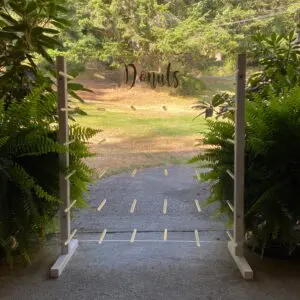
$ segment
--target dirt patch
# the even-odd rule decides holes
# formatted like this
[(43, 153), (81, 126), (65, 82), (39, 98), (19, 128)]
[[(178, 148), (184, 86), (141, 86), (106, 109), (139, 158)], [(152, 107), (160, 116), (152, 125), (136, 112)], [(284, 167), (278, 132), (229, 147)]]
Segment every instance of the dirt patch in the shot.
[[(109, 173), (114, 173), (118, 170), (128, 169), (158, 165), (169, 165), (175, 163), (183, 163), (199, 152), (199, 148), (195, 148), (196, 139), (200, 137), (193, 134), (189, 136), (162, 136), (144, 136), (139, 132), (138, 138), (126, 132), (124, 133), (124, 128), (112, 128), (98, 134), (89, 141), (89, 148), (96, 156), (86, 160), (89, 166), (94, 167), (100, 174), (103, 169), (107, 169)], [(192, 119), (197, 114), (191, 107), (196, 102), (194, 98), (179, 97), (170, 95), (165, 91), (156, 90), (139, 85), (131, 89), (124, 87), (120, 87), (95, 71), (94, 74), (89, 74), (89, 78), (83, 77), (79, 80), (87, 88), (93, 90), (94, 93), (80, 92), (80, 96), (88, 103), (90, 102), (97, 103), (97, 111), (102, 109), (108, 111), (137, 113), (141, 116), (146, 118), (154, 115), (159, 118), (170, 118), (180, 115), (190, 115)]]
[[(146, 167), (158, 165), (170, 165), (176, 163), (184, 163), (194, 155), (199, 152), (194, 145), (195, 139), (192, 137), (182, 137), (178, 138), (170, 137), (154, 137), (132, 138), (111, 137), (104, 142), (98, 144), (96, 138), (89, 146), (90, 150), (95, 154), (95, 157), (91, 157), (86, 160), (89, 165), (94, 168), (100, 173), (103, 169), (107, 169), (114, 174), (115, 170), (121, 170), (142, 167)], [(98, 140), (102, 140), (99, 136)]]

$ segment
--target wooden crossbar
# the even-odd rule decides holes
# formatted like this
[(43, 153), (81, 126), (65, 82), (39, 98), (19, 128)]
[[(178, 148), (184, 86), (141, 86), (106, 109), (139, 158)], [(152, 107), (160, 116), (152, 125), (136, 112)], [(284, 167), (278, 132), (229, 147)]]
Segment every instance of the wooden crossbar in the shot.
[(71, 204), (70, 206), (65, 209), (65, 213), (68, 213), (75, 204), (76, 204), (77, 200), (74, 200)]
[(77, 232), (77, 229), (75, 229), (70, 236), (66, 242), (65, 240), (65, 245), (68, 245), (71, 241)]
[(234, 180), (235, 180), (235, 176), (234, 175), (230, 170), (226, 170), (227, 174)]
[(74, 79), (74, 77), (64, 72), (60, 71), (57, 73), (61, 76), (65, 77), (69, 79)]
[(64, 178), (66, 179), (64, 180), (67, 180), (71, 178), (71, 176), (73, 176), (76, 172), (76, 170), (74, 170)]
[(226, 202), (232, 212), (234, 212), (234, 208), (230, 201), (228, 200), (226, 200)]
[(71, 140), (67, 142), (66, 141), (63, 145), (67, 146), (75, 142), (75, 139)]

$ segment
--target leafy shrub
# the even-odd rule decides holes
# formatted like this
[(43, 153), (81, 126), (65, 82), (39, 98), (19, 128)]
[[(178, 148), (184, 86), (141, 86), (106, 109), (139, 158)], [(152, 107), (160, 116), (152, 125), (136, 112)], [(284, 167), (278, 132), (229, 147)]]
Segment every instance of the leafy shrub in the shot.
[[(297, 223), (300, 219), (300, 204), (298, 197), (300, 190), (300, 105), (300, 90), (298, 86), (279, 99), (273, 94), (263, 101), (259, 96), (253, 101), (247, 103), (246, 120), (245, 181), (245, 230), (253, 236), (258, 247), (264, 248), (271, 245), (280, 245), (292, 252), (300, 241), (300, 232), (296, 228)], [(209, 167), (211, 169), (202, 175), (202, 179), (212, 181), (211, 192), (208, 203), (218, 202), (222, 199), (233, 199), (233, 185), (232, 180), (226, 173), (227, 169), (233, 171), (234, 146), (230, 141), (233, 137), (235, 124), (231, 121), (218, 121), (208, 120), (209, 131), (205, 135), (204, 144), (213, 145), (205, 154), (197, 157), (192, 161), (202, 162), (201, 166)], [(228, 212), (232, 216), (225, 202), (221, 201), (220, 213)]]
[[(64, 5), (66, 4), (66, 0), (51, 0), (41, 1), (19, 0), (8, 0), (4, 1), (0, 1), (0, 92), (0, 98), (8, 105), (12, 100), (20, 101), (30, 92), (33, 87), (42, 85), (49, 91), (53, 91), (53, 87), (56, 83), (55, 65), (48, 51), (62, 48), (63, 47), (58, 38), (61, 29), (66, 29), (71, 23), (67, 18), (67, 10)], [(75, 93), (79, 90), (84, 90), (83, 85), (68, 83), (69, 94), (81, 101), (83, 100)], [(38, 57), (44, 58), (44, 64), (37, 65)]]
[(253, 51), (253, 55), (258, 61), (258, 63), (262, 70), (251, 75), (248, 81), (248, 91), (249, 97), (258, 93), (266, 97), (268, 93), (273, 92), (277, 94), (283, 93), (287, 90), (299, 84), (300, 80), (300, 44), (296, 42), (296, 33), (293, 31), (287, 36), (280, 34), (273, 33), (269, 36), (264, 36), (260, 34), (253, 36), (254, 41), (257, 43)]
[(247, 168), (246, 185), (248, 190), (246, 194), (246, 207), (247, 211), (246, 220), (246, 228), (250, 228), (262, 246), (275, 243), (285, 246), (291, 251), (295, 248), (300, 241), (300, 231), (295, 230), (296, 225), (300, 217), (300, 204), (298, 197), (300, 190), (300, 156), (299, 152), (300, 146), (300, 86), (293, 89), (285, 95), (278, 98), (277, 94), (273, 94), (263, 101), (258, 97), (252, 102), (248, 102), (247, 115)]
[[(269, 38), (268, 37), (257, 39), (260, 44), (259, 59), (262, 63), (263, 70), (249, 78), (248, 82), (246, 108), (246, 137), (245, 160), (245, 228), (253, 246), (261, 249), (263, 254), (265, 249), (278, 248), (282, 255), (291, 254), (297, 247), (300, 241), (299, 221), (300, 217), (300, 204), (298, 197), (300, 190), (300, 100), (299, 74), (300, 58), (299, 45), (295, 41), (295, 36), (292, 32), (288, 37), (273, 35)], [(234, 138), (234, 114), (232, 108), (235, 100), (228, 93), (215, 95), (212, 101), (208, 103), (200, 102), (197, 108), (205, 111), (208, 116), (217, 115), (221, 120), (208, 120), (208, 131), (204, 132), (204, 144), (212, 146), (204, 154), (193, 157), (192, 162), (197, 162), (200, 167), (209, 167), (209, 171), (201, 175), (202, 180), (211, 182), (211, 193), (207, 203), (220, 202), (219, 214), (228, 213), (229, 218), (233, 216), (224, 200), (233, 200), (233, 185), (232, 180), (226, 172), (227, 168), (233, 172), (234, 162), (234, 146), (232, 142)]]
[[(82, 128), (75, 124), (70, 127), (70, 138), (76, 141), (70, 145), (70, 170), (60, 170), (59, 155), (68, 149), (57, 142), (57, 98), (55, 88), (55, 66), (47, 50), (61, 47), (58, 38), (59, 29), (65, 29), (70, 23), (65, 17), (66, 10), (64, 0), (31, 1), (27, 0), (8, 0), (0, 2), (0, 101), (0, 235), (0, 250), (11, 264), (14, 254), (20, 254), (27, 263), (30, 259), (29, 249), (31, 242), (35, 245), (42, 241), (59, 207), (59, 171), (65, 172), (76, 171), (70, 180), (71, 198), (77, 200), (77, 208), (85, 205), (83, 194), (86, 190), (87, 183), (91, 181), (92, 171), (81, 159), (90, 156), (85, 141), (94, 135), (98, 131), (88, 128)], [(83, 88), (81, 84), (68, 82), (68, 89), (70, 94), (77, 99), (82, 100), (75, 92)], [(49, 63), (43, 67), (36, 63), (37, 56), (41, 56)], [(83, 113), (77, 108), (76, 112)]]
[(206, 88), (205, 85), (200, 79), (188, 74), (182, 74), (179, 79), (180, 83), (178, 87), (174, 92), (176, 95), (189, 96), (197, 96), (201, 95)]
[[(13, 253), (20, 253), (28, 262), (29, 256), (27, 251), (32, 240), (43, 240), (47, 227), (53, 220), (59, 206), (59, 154), (64, 152), (68, 149), (56, 141), (57, 131), (57, 126), (53, 124), (53, 112), (56, 108), (56, 94), (45, 92), (41, 88), (32, 90), (30, 94), (20, 103), (14, 102), (5, 110), (3, 100), (0, 104), (0, 195), (0, 249), (4, 250), (7, 258), (11, 260)], [(81, 160), (85, 157), (90, 156), (87, 147), (83, 142), (94, 135), (98, 131), (90, 129), (85, 129), (73, 124), (70, 129), (70, 137), (76, 141), (70, 145), (70, 171), (77, 170), (71, 178), (71, 198), (77, 200), (78, 207), (86, 205), (82, 194), (86, 191), (86, 183), (91, 181), (92, 171)], [(39, 97), (43, 94), (43, 102)]]

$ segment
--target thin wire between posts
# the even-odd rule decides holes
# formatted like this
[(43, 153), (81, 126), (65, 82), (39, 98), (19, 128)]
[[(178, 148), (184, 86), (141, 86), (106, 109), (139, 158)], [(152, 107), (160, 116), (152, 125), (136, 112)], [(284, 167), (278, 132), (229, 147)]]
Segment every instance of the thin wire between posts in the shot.
[[(197, 244), (205, 243), (210, 244), (208, 243), (215, 244), (226, 244), (227, 242), (228, 241), (216, 240), (201, 240), (199, 239), (198, 241), (192, 240), (172, 240), (168, 239), (164, 240), (165, 239), (159, 240), (154, 240), (156, 239), (150, 240), (144, 240), (134, 239), (134, 243), (188, 243), (195, 244), (195, 246), (199, 247)], [(109, 243), (132, 243), (131, 239), (117, 240), (107, 240), (107, 239), (99, 241), (98, 239), (79, 239), (80, 244), (81, 243), (96, 243), (100, 244)]]

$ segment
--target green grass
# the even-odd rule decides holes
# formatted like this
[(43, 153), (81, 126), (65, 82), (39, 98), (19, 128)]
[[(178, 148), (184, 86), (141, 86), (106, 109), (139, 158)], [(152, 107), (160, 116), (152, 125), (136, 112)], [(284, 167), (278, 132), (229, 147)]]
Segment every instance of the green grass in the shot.
[[(79, 106), (88, 114), (85, 116), (75, 116), (75, 120), (83, 126), (93, 127), (91, 128), (106, 130), (112, 130), (116, 129), (120, 130), (120, 133), (125, 133), (134, 136), (190, 136), (194, 134), (197, 134), (205, 129), (205, 120), (201, 117), (194, 119), (193, 114), (179, 114), (169, 115), (169, 117), (165, 118), (158, 116), (151, 117), (151, 114), (146, 116), (137, 112), (119, 112), (101, 111), (97, 110), (98, 104), (85, 104)], [(195, 117), (197, 113), (195, 110)]]

